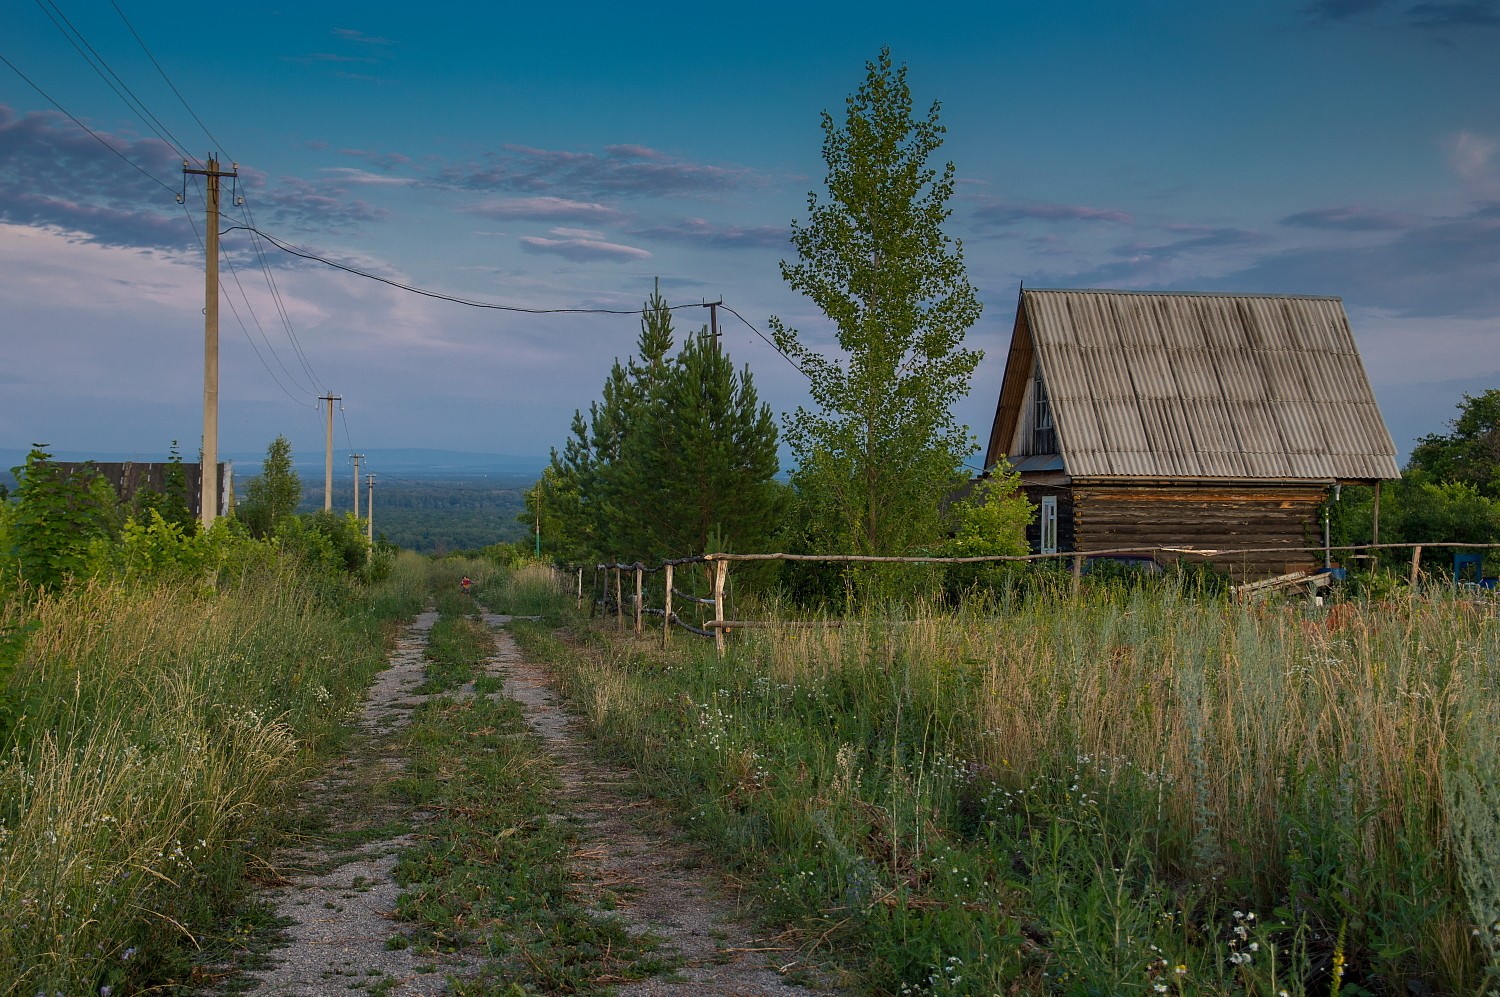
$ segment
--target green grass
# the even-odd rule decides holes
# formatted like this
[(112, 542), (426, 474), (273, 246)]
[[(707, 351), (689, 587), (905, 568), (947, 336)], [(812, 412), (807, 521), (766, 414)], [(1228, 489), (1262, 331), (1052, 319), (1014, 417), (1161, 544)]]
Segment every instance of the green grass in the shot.
[[(571, 857), (578, 839), (566, 821), (556, 818), (558, 784), (553, 766), (525, 725), (518, 702), (483, 696), (459, 699), (439, 695), (420, 709), (402, 740), (411, 763), (395, 787), (411, 804), (438, 815), (423, 827), (423, 843), (402, 853), (395, 873), (406, 888), (397, 915), (415, 928), (413, 944), (438, 952), (479, 949), (486, 962), (477, 974), (453, 982), (455, 994), (605, 993), (611, 983), (642, 978), (670, 967), (650, 939), (632, 935), (621, 920), (602, 912), (613, 900), (575, 881)], [(491, 644), (473, 639), (472, 619), (446, 616), (434, 629), (430, 668), (442, 668), (451, 685), (474, 677)], [(480, 678), (480, 693), (499, 680)], [(462, 642), (445, 635), (463, 634)]]
[(1439, 595), (1313, 611), (1302, 602), (1267, 608), (1192, 598), (1176, 587), (1086, 588), (1081, 595), (1041, 592), (955, 613), (908, 613), (898, 626), (880, 618), (844, 628), (737, 633), (726, 658), (681, 637), (664, 653), (657, 641), (601, 630), (581, 648), (560, 643), (544, 626), (515, 627), (529, 652), (552, 659), (599, 738), (677, 808), (681, 822), (752, 883), (768, 919), (798, 928), (806, 942), (873, 993), (1246, 994), (1478, 993), (1497, 969), (1486, 918), (1494, 915), (1491, 829), (1500, 825), (1493, 738), (1500, 721), (1500, 633), (1493, 604), (1476, 608)]
[(343, 719), (384, 657), (384, 640), (394, 616), (414, 608), (425, 592), (425, 572), (400, 561), (383, 585), (370, 590), (310, 574), (287, 560), (270, 559), (218, 584), (142, 579), (88, 582), (25, 602), (15, 596), (0, 606), (0, 622), (36, 625), (5, 693), (19, 717), (0, 765), (0, 994), (117, 992), (192, 978), (200, 946), (237, 935), (247, 864), (280, 834), (279, 807), (307, 767), (328, 754), (343, 738)]

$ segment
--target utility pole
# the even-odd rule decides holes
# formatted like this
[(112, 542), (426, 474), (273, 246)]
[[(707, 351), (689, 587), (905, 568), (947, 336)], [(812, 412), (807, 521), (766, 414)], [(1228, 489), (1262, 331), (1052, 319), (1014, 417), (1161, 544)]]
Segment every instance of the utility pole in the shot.
[(367, 475), (367, 484), (368, 488), (366, 504), (367, 538), (373, 557), (373, 496), (375, 480), (375, 475), (372, 473)]
[(184, 162), (183, 173), (206, 177), (205, 275), (205, 328), (202, 456), (200, 462), (200, 519), (204, 528), (209, 528), (217, 517), (219, 502), (218, 452), (219, 334), (219, 280), (218, 275), (220, 178), (225, 177), (237, 178), (237, 164), (233, 164), (230, 171), (220, 171), (218, 160), (211, 156), (203, 169), (192, 169)]
[(354, 467), (353, 474), (353, 507), (355, 518), (360, 518), (360, 464), (365, 455), (361, 454), (351, 454), (350, 458), (353, 462)]
[(714, 302), (704, 304), (710, 311), (710, 333), (715, 343), (716, 351), (719, 347), (721, 332), (720, 334), (717, 321), (717, 307), (723, 304), (722, 298)]
[(319, 400), (327, 403), (326, 426), (325, 477), (324, 510), (331, 511), (332, 505), (333, 459), (333, 402), (341, 400), (341, 396), (334, 396), (330, 393), (324, 396), (320, 396)]

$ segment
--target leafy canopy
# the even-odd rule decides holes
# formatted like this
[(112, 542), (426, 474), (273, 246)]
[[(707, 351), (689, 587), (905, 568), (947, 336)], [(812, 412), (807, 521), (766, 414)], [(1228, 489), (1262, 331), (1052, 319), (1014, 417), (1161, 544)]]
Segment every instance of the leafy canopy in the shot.
[(278, 435), (268, 446), (267, 453), (262, 465), (262, 474), (250, 481), (247, 487), (247, 498), (239, 507), (237, 515), (246, 525), (253, 536), (259, 539), (275, 535), (279, 527), (293, 517), (302, 497), (302, 483), (293, 466), (291, 446), (286, 437)]
[(961, 463), (977, 448), (966, 427), (952, 421), (951, 406), (964, 395), (982, 353), (962, 347), (965, 333), (982, 309), (965, 271), (961, 245), (943, 233), (956, 173), (951, 162), (938, 171), (929, 164), (945, 133), (935, 101), (924, 116), (914, 117), (906, 66), (895, 67), (888, 49), (867, 66), (866, 80), (848, 100), (842, 123), (823, 112), (827, 199), (809, 193), (807, 223), (792, 223), (798, 261), (781, 263), (787, 283), (813, 300), (834, 325), (842, 357), (825, 358), (778, 318), (770, 320), (776, 345), (808, 375), (815, 410), (800, 408), (787, 418), (786, 438), (800, 465), (792, 478), (808, 512), (811, 543), (841, 553), (896, 554), (934, 541), (941, 533), (941, 500), (965, 479)]
[(1407, 469), (1420, 471), (1436, 481), (1462, 482), (1469, 485), (1488, 498), (1500, 500), (1500, 389), (1490, 389), (1477, 396), (1464, 394), (1459, 416), (1449, 423), (1450, 433), (1423, 436), (1412, 450)]

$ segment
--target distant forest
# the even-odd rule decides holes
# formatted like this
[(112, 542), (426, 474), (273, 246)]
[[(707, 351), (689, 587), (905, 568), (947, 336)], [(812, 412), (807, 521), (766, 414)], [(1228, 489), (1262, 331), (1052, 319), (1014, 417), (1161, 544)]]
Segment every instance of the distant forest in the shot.
[[(530, 536), (530, 531), (515, 518), (524, 508), (523, 492), (535, 482), (536, 474), (491, 474), (482, 476), (415, 479), (377, 476), (374, 497), (376, 533), (399, 547), (429, 554), (479, 548), (499, 542), (511, 542)], [(303, 472), (304, 500), (298, 511), (315, 511), (322, 507), (322, 480)], [(335, 479), (333, 498), (335, 511), (350, 511), (352, 499), (352, 481)]]

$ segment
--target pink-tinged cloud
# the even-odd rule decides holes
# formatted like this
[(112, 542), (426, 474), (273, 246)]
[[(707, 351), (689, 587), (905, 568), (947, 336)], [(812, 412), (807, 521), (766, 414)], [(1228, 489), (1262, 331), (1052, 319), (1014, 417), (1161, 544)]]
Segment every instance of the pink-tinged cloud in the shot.
[(527, 236), (519, 240), (523, 248), (530, 252), (557, 255), (577, 262), (600, 261), (623, 261), (651, 259), (652, 253), (642, 249), (592, 238), (550, 238)]
[(412, 186), (419, 182), (416, 178), (386, 175), (348, 167), (325, 168), (322, 172), (335, 179), (351, 184), (378, 186)]
[(1120, 224), (1133, 224), (1134, 218), (1129, 213), (1120, 210), (1099, 208), (1083, 205), (1073, 205), (1039, 202), (987, 201), (974, 210), (973, 217), (978, 222), (995, 225), (1009, 225), (1027, 221), (1078, 222), (1106, 222)]
[(605, 151), (609, 156), (617, 158), (634, 159), (661, 160), (669, 158), (665, 153), (648, 147), (636, 144), (617, 144), (605, 146)]
[(483, 201), (466, 209), (470, 213), (497, 219), (518, 219), (552, 221), (582, 221), (607, 222), (621, 218), (622, 212), (601, 203), (575, 200), (556, 196), (539, 196), (529, 198), (495, 199)]

